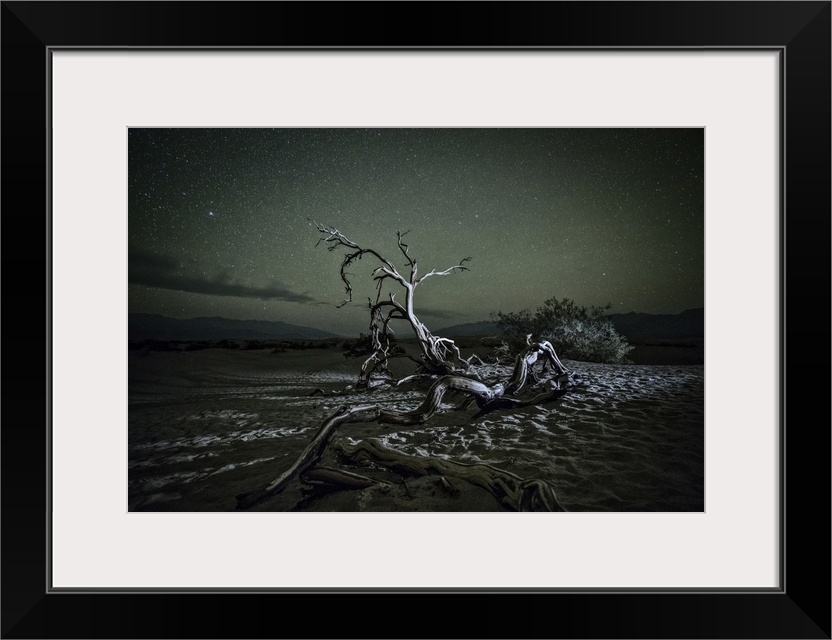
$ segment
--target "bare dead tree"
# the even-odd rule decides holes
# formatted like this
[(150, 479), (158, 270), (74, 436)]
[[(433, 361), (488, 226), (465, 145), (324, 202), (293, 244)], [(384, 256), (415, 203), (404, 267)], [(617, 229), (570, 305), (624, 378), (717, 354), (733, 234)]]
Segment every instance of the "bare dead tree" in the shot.
[[(523, 407), (550, 401), (563, 396), (570, 389), (570, 378), (567, 370), (557, 356), (551, 344), (546, 341), (535, 343), (530, 344), (516, 357), (512, 373), (508, 380), (489, 384), (464, 375), (449, 374), (441, 377), (430, 387), (424, 400), (418, 408), (408, 412), (394, 411), (380, 405), (342, 406), (324, 421), (316, 434), (294, 463), (265, 488), (237, 496), (237, 509), (245, 509), (255, 505), (280, 492), (294, 478), (308, 471), (320, 461), (336, 432), (345, 423), (372, 422), (410, 426), (423, 424), (438, 412), (444, 395), (449, 391), (455, 391), (472, 397), (482, 413), (499, 409)], [(516, 510), (536, 509), (549, 510), (562, 510), (557, 503), (554, 492), (545, 482), (538, 480), (527, 482), (516, 476), (487, 465), (447, 464), (435, 461), (415, 462), (414, 457), (386, 449), (373, 461), (383, 465), (418, 468), (424, 473), (437, 472), (462, 478), (489, 489), (505, 505)], [(549, 380), (545, 390), (531, 398), (520, 398), (516, 395), (533, 375), (534, 366), (540, 361), (551, 367), (555, 377)], [(362, 448), (362, 456), (371, 456), (379, 447)]]
[[(435, 379), (420, 406), (410, 411), (395, 411), (379, 404), (342, 406), (324, 420), (314, 437), (295, 461), (266, 487), (236, 496), (238, 509), (247, 509), (279, 493), (295, 478), (300, 478), (312, 493), (340, 488), (366, 488), (382, 482), (352, 473), (318, 466), (339, 428), (344, 424), (366, 422), (412, 426), (424, 424), (439, 411), (445, 394), (450, 391), (468, 397), (455, 411), (462, 411), (475, 402), (479, 410), (474, 419), (488, 412), (539, 404), (557, 399), (569, 391), (574, 381), (548, 341), (533, 342), (531, 335), (527, 336), (527, 346), (516, 356), (511, 374), (507, 379), (489, 383), (466, 371), (477, 356), (465, 360), (452, 340), (434, 336), (418, 318), (414, 310), (414, 291), (426, 278), (467, 270), (468, 257), (442, 271), (433, 270), (419, 277), (416, 260), (409, 255), (409, 247), (403, 240), (405, 233), (397, 232), (397, 243), (410, 273), (404, 276), (392, 262), (373, 249), (363, 247), (351, 241), (335, 228), (313, 222), (321, 235), (318, 244), (325, 243), (329, 251), (347, 249), (339, 270), (347, 296), (338, 306), (352, 302), (352, 287), (347, 269), (366, 254), (381, 263), (371, 272), (376, 284), (376, 297), (368, 299), (371, 319), (372, 354), (362, 364), (358, 387), (367, 387), (371, 374), (380, 372), (389, 376), (388, 361), (391, 357), (390, 324), (392, 320), (406, 320), (416, 336), (421, 352), (420, 371), (399, 381), (428, 376)], [(409, 455), (372, 440), (352, 446), (341, 446), (342, 452), (353, 460), (370, 460), (376, 465), (420, 475), (439, 474), (448, 490), (454, 489), (444, 476), (460, 478), (487, 489), (507, 508), (518, 510), (562, 511), (552, 488), (543, 480), (525, 480), (512, 473), (487, 464), (469, 464), (424, 456)], [(404, 302), (396, 301), (394, 291), (382, 300), (383, 284), (389, 281), (404, 289)], [(540, 388), (535, 395), (521, 394), (529, 382)], [(542, 371), (535, 370), (537, 364), (542, 364)], [(541, 376), (552, 374), (545, 382)]]
[[(352, 301), (353, 290), (347, 269), (367, 254), (382, 263), (371, 272), (376, 285), (376, 299), (368, 298), (370, 313), (370, 328), (373, 351), (363, 364), (359, 375), (358, 388), (366, 388), (373, 372), (390, 377), (388, 363), (390, 356), (390, 321), (403, 320), (409, 324), (417, 339), (421, 351), (420, 372), (437, 375), (450, 374), (469, 367), (471, 360), (462, 357), (458, 347), (451, 339), (434, 336), (416, 315), (414, 307), (414, 296), (416, 288), (427, 279), (434, 276), (445, 276), (457, 271), (467, 271), (465, 263), (471, 261), (470, 257), (463, 258), (459, 263), (440, 271), (432, 270), (419, 277), (417, 261), (409, 254), (409, 246), (402, 240), (408, 232), (397, 232), (397, 243), (409, 272), (407, 276), (403, 275), (392, 262), (372, 248), (363, 247), (350, 240), (334, 227), (320, 224), (312, 220), (321, 236), (315, 246), (324, 243), (330, 252), (342, 247), (347, 250), (340, 267), (340, 276), (345, 286), (346, 298), (337, 306), (341, 307)], [(382, 299), (384, 285), (388, 282), (398, 284), (404, 291), (404, 302), (397, 301), (395, 292), (389, 291), (387, 299)]]

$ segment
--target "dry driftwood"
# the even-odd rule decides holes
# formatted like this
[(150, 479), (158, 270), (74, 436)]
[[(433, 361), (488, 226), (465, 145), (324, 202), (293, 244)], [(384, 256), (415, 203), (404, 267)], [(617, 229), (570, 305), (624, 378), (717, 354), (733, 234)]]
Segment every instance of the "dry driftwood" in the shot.
[(330, 485), (338, 488), (347, 489), (361, 489), (380, 484), (392, 484), (383, 480), (377, 480), (351, 472), (322, 466), (319, 466), (308, 470), (300, 477), (305, 484), (312, 486), (323, 485)]
[(370, 439), (353, 445), (341, 444), (341, 449), (351, 460), (358, 461), (367, 460), (400, 473), (423, 475), (439, 474), (465, 480), (492, 493), (503, 506), (516, 511), (566, 511), (558, 502), (552, 488), (546, 482), (539, 480), (526, 481), (517, 475), (487, 464), (471, 464), (431, 457), (410, 455), (384, 446), (378, 440)]
[[(340, 406), (330, 417), (325, 420), (314, 437), (294, 463), (265, 488), (237, 496), (237, 509), (245, 509), (257, 504), (281, 491), (291, 480), (316, 464), (322, 457), (339, 427), (345, 423), (372, 422), (410, 426), (423, 424), (439, 410), (443, 397), (447, 391), (452, 390), (472, 396), (480, 409), (480, 414), (496, 408), (527, 406), (532, 403), (540, 403), (559, 397), (568, 391), (568, 373), (548, 341), (531, 344), (517, 356), (512, 374), (508, 381), (489, 385), (479, 380), (461, 375), (447, 375), (440, 378), (430, 387), (424, 400), (420, 406), (409, 412), (393, 411), (378, 405)], [(525, 385), (530, 370), (541, 357), (552, 366), (561, 381), (550, 385), (549, 389), (528, 401), (506, 396), (516, 393)]]
[[(385, 480), (375, 479), (348, 471), (321, 466), (317, 466), (309, 469), (300, 475), (301, 492), (305, 499), (316, 498), (332, 492), (348, 490), (360, 490), (375, 486), (391, 485), (393, 484)], [(293, 508), (297, 508), (304, 502), (302, 501)]]

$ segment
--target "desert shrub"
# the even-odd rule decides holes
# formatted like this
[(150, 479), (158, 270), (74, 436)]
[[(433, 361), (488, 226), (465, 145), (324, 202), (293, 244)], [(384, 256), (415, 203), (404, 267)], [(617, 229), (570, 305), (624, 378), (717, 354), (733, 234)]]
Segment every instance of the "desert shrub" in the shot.
[(373, 351), (372, 341), (371, 336), (362, 332), (360, 334), (358, 339), (350, 341), (344, 343), (344, 357), (348, 359), (364, 356), (369, 356)]
[[(361, 332), (358, 339), (345, 342), (343, 346), (344, 350), (344, 357), (348, 359), (362, 357), (367, 357), (375, 351), (372, 342), (372, 336)], [(387, 354), (391, 357), (405, 354), (405, 350), (396, 344), (395, 336), (388, 336), (390, 347)]]
[(266, 341), (260, 340), (245, 340), (241, 342), (239, 349), (244, 350), (260, 350), (268, 348), (270, 345)]
[(510, 348), (516, 352), (526, 344), (526, 336), (531, 333), (534, 340), (548, 340), (560, 357), (588, 362), (619, 363), (626, 361), (626, 356), (633, 349), (604, 315), (612, 307), (581, 306), (569, 299), (550, 298), (533, 312), (526, 310), (510, 313), (497, 312), (490, 315), (504, 333)]
[(236, 342), (224, 339), (214, 341), (211, 345), (211, 348), (232, 349), (239, 349), (240, 345)]
[(166, 351), (175, 352), (180, 350), (180, 346), (178, 341), (166, 340), (147, 339), (143, 340), (130, 342), (130, 349), (136, 349), (148, 352), (151, 351)]
[(306, 350), (314, 347), (312, 344), (306, 341), (298, 339), (293, 339), (285, 342), (286, 348), (293, 350)]
[(495, 361), (500, 364), (508, 364), (512, 362), (522, 346), (515, 344), (513, 340), (511, 345), (507, 340), (504, 340), (494, 345), (487, 357), (490, 359)]
[(185, 342), (182, 346), (182, 351), (192, 351), (208, 349), (210, 346), (207, 341), (191, 341)]

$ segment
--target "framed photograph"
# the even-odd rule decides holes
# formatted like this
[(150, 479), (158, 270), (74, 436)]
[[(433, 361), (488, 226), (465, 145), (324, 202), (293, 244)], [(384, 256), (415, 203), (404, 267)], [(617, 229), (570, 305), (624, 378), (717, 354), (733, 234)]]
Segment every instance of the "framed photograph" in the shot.
[[(3, 529), (3, 637), (221, 637), (349, 635), (356, 611), (427, 604), (439, 615), (484, 598), (500, 616), (465, 621), (466, 635), (581, 637), (830, 637), (829, 429), (809, 427), (828, 414), (828, 377), (810, 374), (808, 354), (829, 353), (830, 121), (830, 3), (604, 3), (572, 3), (462, 4), (264, 3), (7, 3), (3, 3), (5, 348)], [(343, 388), (396, 382), (413, 372), (386, 360), (394, 348), (432, 378), (401, 401), (379, 395), (359, 407)], [(488, 415), (472, 428), (434, 418), (446, 388)], [(348, 448), (374, 442), (363, 465), (323, 451), (336, 427), (354, 421), (340, 439)], [(517, 368), (547, 359), (537, 392), (523, 397)], [(332, 614), (311, 628), (300, 614), (273, 616), (304, 599)], [(409, 623), (407, 635), (455, 635), (436, 616)], [(502, 366), (488, 319), (518, 341)], [(583, 340), (551, 344), (574, 314)], [(490, 365), (489, 376), (465, 374), (470, 351)], [(699, 330), (672, 333), (684, 310), (699, 318)], [(409, 304), (419, 277), (432, 276), (419, 303)], [(427, 462), (433, 475), (412, 479), (402, 471)], [(506, 406), (519, 401), (525, 412), (517, 430)], [(411, 337), (388, 333), (388, 319), (415, 330)], [(378, 423), (407, 424), (375, 441)], [(399, 635), (362, 623), (360, 635)], [(366, 483), (354, 491), (329, 492), (348, 483)], [(274, 430), (287, 415), (298, 428)]]
[[(702, 127), (648, 128), (398, 128), (199, 128), (133, 127), (128, 130), (128, 507), (131, 512), (281, 511), (304, 512), (482, 512), (553, 509), (574, 512), (704, 512), (705, 131)], [(457, 397), (468, 405), (445, 411)]]

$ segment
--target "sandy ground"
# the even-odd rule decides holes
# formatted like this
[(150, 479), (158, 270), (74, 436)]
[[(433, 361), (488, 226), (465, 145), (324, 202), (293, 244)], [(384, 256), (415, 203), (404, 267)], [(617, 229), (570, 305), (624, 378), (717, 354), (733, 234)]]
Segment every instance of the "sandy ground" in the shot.
[[(446, 398), (447, 410), (422, 426), (405, 428), (373, 423), (344, 425), (322, 463), (391, 482), (366, 489), (309, 496), (298, 481), (253, 510), (350, 511), (504, 511), (486, 490), (452, 478), (454, 492), (449, 491), (437, 476), (406, 477), (378, 468), (349, 465), (333, 451), (339, 442), (376, 438), (407, 453), (436, 456), (466, 462), (486, 462), (529, 479), (544, 479), (555, 489), (559, 502), (569, 511), (700, 511), (704, 509), (704, 367), (700, 365), (605, 365), (565, 361), (582, 383), (555, 403), (492, 413), (473, 421), (476, 410), (452, 411), (463, 398)], [(130, 511), (233, 511), (236, 495), (265, 486), (295, 459), (325, 419), (341, 405), (378, 403), (401, 410), (415, 409), (423, 397), (425, 387), (310, 397), (312, 389), (341, 390), (355, 381), (360, 361), (345, 359), (339, 349), (314, 349), (284, 352), (211, 349), (187, 352), (129, 352), (128, 496)], [(399, 376), (412, 372), (412, 362), (403, 359), (396, 364)]]

